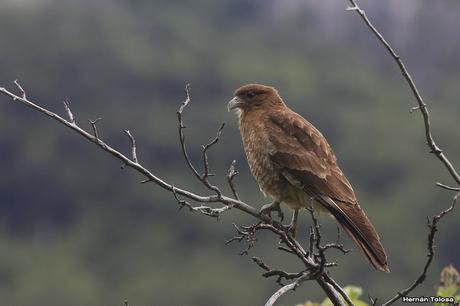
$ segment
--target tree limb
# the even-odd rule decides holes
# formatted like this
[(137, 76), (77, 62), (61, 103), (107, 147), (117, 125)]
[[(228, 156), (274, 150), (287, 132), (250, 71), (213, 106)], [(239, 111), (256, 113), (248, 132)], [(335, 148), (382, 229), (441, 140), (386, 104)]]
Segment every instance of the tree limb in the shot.
[(452, 177), (459, 186), (460, 184), (460, 176), (452, 164), (435, 142), (431, 132), (430, 115), (427, 107), (417, 87), (410, 74), (407, 70), (400, 56), (398, 55), (387, 41), (371, 22), (368, 18), (364, 10), (360, 9), (356, 1), (354, 0), (347, 0), (353, 5), (346, 10), (348, 10), (357, 12), (366, 25), (377, 38), (380, 41), (397, 64), (402, 74), (409, 86), (417, 102), (418, 106), (417, 106), (411, 110), (420, 110), (423, 117), (426, 141), (431, 153), (435, 154), (438, 159), (442, 162), (449, 172)]
[(427, 246), (428, 251), (427, 260), (420, 276), (416, 279), (412, 285), (398, 293), (391, 299), (381, 305), (383, 306), (387, 306), (391, 305), (401, 298), (405, 296), (413, 290), (419, 285), (423, 283), (426, 278), (428, 269), (433, 259), (435, 253), (434, 250), (434, 243), (435, 235), (438, 229), (438, 223), (442, 218), (444, 216), (452, 211), (455, 207), (458, 197), (460, 197), (460, 191), (454, 197), (452, 201), (451, 206), (432, 218), (431, 220), (428, 220), (428, 226), (429, 230)]
[[(366, 25), (382, 44), (397, 64), (404, 78), (408, 84), (418, 104), (416, 107), (411, 108), (411, 112), (420, 110), (423, 118), (425, 133), (427, 144), (430, 149), (430, 153), (433, 153), (444, 165), (456, 183), (460, 186), (460, 177), (453, 165), (440, 148), (436, 144), (432, 135), (431, 129), (430, 116), (428, 108), (423, 99), (409, 72), (407, 70), (400, 56), (394, 50), (383, 36), (376, 28), (368, 18), (364, 10), (360, 8), (355, 0), (347, 0), (351, 3), (352, 7), (347, 8), (347, 10), (357, 12)], [(460, 191), (453, 198), (451, 206), (429, 220), (428, 218), (428, 226), (429, 230), (428, 237), (428, 257), (421, 274), (413, 283), (412, 285), (398, 293), (393, 298), (382, 304), (382, 306), (387, 306), (391, 305), (401, 298), (407, 295), (419, 285), (423, 283), (426, 278), (427, 272), (434, 256), (434, 241), (437, 230), (438, 223), (443, 216), (454, 210), (457, 200), (460, 195)], [(453, 191), (459, 191), (459, 188), (447, 186), (437, 182), (436, 185), (442, 188)], [(374, 305), (377, 302), (372, 300)]]
[[(336, 289), (330, 282), (326, 281), (326, 272), (324, 268), (328, 266), (325, 262), (317, 262), (316, 258), (305, 251), (301, 245), (281, 223), (272, 220), (269, 216), (260, 214), (256, 208), (240, 200), (233, 185), (233, 178), (237, 173), (232, 164), (227, 175), (227, 179), (232, 191), (234, 198), (226, 197), (218, 187), (211, 184), (208, 179), (210, 176), (207, 152), (211, 147), (217, 143), (221, 135), (223, 124), (219, 129), (215, 138), (202, 147), (202, 154), (204, 171), (201, 175), (192, 163), (186, 150), (183, 119), (181, 114), (190, 102), (190, 86), (186, 85), (186, 99), (182, 104), (177, 112), (179, 128), (179, 138), (183, 154), (187, 164), (197, 178), (215, 194), (208, 195), (200, 195), (190, 191), (176, 187), (154, 174), (142, 165), (138, 160), (135, 140), (129, 130), (124, 130), (131, 142), (131, 159), (124, 155), (100, 139), (96, 126), (98, 120), (90, 121), (93, 131), (92, 135), (77, 125), (73, 114), (68, 103), (64, 104), (69, 120), (65, 119), (59, 115), (38, 105), (27, 98), (26, 93), (18, 81), (14, 82), (23, 95), (19, 96), (0, 86), (0, 93), (10, 97), (13, 101), (17, 101), (55, 120), (73, 130), (111, 155), (122, 162), (124, 166), (132, 168), (147, 178), (140, 183), (152, 182), (173, 194), (180, 207), (187, 207), (191, 211), (196, 211), (212, 217), (218, 217), (222, 213), (234, 207), (235, 208), (256, 218), (260, 221), (253, 226), (243, 227), (235, 226), (240, 235), (231, 240), (241, 240), (245, 238), (250, 244), (255, 242), (255, 233), (259, 230), (269, 230), (278, 235), (290, 253), (298, 257), (305, 266), (305, 272), (296, 274), (297, 278), (290, 289), (283, 292), (278, 291), (279, 296), (310, 279), (316, 281), (334, 305), (345, 306), (341, 297), (342, 291)], [(194, 206), (183, 198), (200, 203), (224, 204), (215, 208), (203, 205)], [(272, 270), (269, 274), (280, 276), (284, 273), (280, 270)], [(292, 279), (294, 274), (285, 274), (287, 279)]]

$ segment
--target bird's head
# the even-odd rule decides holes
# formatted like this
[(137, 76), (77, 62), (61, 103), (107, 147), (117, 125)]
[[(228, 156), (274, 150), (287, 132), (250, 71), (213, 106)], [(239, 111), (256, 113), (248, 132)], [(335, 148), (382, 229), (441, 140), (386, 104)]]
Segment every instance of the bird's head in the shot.
[(244, 113), (250, 111), (269, 107), (270, 108), (277, 106), (283, 106), (285, 105), (277, 91), (274, 87), (257, 84), (247, 84), (237, 89), (234, 93), (233, 99), (229, 101), (228, 106), (228, 111), (235, 110), (239, 111)]

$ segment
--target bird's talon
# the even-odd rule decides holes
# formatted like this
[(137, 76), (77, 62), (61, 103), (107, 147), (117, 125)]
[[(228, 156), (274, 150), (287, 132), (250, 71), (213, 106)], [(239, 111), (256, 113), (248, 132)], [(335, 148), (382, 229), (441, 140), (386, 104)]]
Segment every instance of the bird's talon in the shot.
[(267, 204), (263, 206), (262, 207), (260, 210), (260, 214), (263, 215), (268, 215), (271, 219), (271, 212), (273, 211), (277, 211), (279, 219), (280, 217), (280, 222), (282, 222), (284, 219), (284, 215), (280, 207), (280, 203), (278, 202), (272, 202), (274, 203)]
[(296, 234), (296, 229), (292, 224), (288, 224), (290, 225), (284, 226), (284, 228), (286, 232), (287, 233), (291, 233), (294, 238), (295, 238)]
[(284, 214), (279, 206), (278, 207), (279, 209), (277, 210), (278, 216), (280, 220), (281, 223), (284, 219)]

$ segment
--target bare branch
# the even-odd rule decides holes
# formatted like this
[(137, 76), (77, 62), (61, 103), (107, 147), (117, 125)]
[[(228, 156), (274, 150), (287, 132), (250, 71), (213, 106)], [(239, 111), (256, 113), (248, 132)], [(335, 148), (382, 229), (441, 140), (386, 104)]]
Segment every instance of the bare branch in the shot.
[(69, 119), (70, 123), (75, 125), (76, 123), (76, 121), (74, 116), (71, 110), (70, 106), (70, 102), (67, 98), (63, 103)]
[(135, 139), (132, 135), (129, 130), (124, 130), (124, 131), (128, 136), (131, 142), (132, 147), (131, 148), (132, 156), (132, 160), (136, 163), (138, 163), (137, 152), (136, 143)]
[(184, 207), (188, 208), (190, 212), (199, 212), (205, 215), (218, 219), (222, 213), (232, 208), (234, 206), (230, 205), (226, 205), (222, 207), (216, 208), (212, 208), (208, 206), (202, 205), (198, 206), (194, 206), (187, 201), (180, 199), (176, 191), (177, 190), (174, 186), (172, 191), (174, 196), (176, 200), (179, 205), (179, 210), (180, 210)]
[(99, 139), (99, 137), (96, 124), (97, 124), (98, 121), (102, 120), (102, 118), (97, 118), (97, 119), (93, 121), (94, 120), (88, 120), (88, 121), (91, 125), (93, 130), (93, 134), (96, 139)]
[[(310, 213), (311, 218), (313, 222), (313, 226), (310, 232), (310, 246), (309, 244), (310, 255), (315, 257), (319, 263), (319, 267), (315, 273), (322, 274), (325, 267), (330, 266), (335, 266), (335, 263), (328, 263), (326, 259), (326, 254), (325, 252), (329, 249), (336, 249), (340, 251), (344, 254), (347, 254), (350, 250), (345, 249), (344, 245), (337, 243), (329, 243), (323, 246), (321, 244), (321, 238), (320, 226), (315, 214), (314, 210), (312, 206), (306, 208)], [(314, 253), (315, 247), (318, 252)]]
[[(289, 284), (284, 286), (274, 293), (270, 298), (265, 304), (265, 306), (273, 306), (278, 299), (283, 295), (289, 291), (294, 290), (301, 285), (304, 281), (309, 279), (308, 275), (304, 274), (303, 275), (299, 277), (293, 282)], [(339, 304), (333, 304), (336, 305), (341, 305)]]
[(179, 129), (179, 138), (183, 155), (186, 162), (189, 167), (198, 180), (200, 180), (208, 189), (212, 190), (216, 193), (218, 198), (222, 197), (222, 193), (218, 187), (210, 183), (208, 179), (209, 176), (213, 176), (209, 172), (209, 167), (207, 154), (207, 150), (211, 147), (218, 142), (225, 124), (223, 123), (220, 127), (217, 133), (216, 137), (207, 144), (202, 146), (202, 150), (204, 169), (204, 173), (201, 175), (193, 164), (188, 154), (185, 141), (184, 129), (186, 128), (183, 121), (183, 112), (188, 105), (191, 101), (190, 90), (190, 84), (187, 84), (185, 88), (186, 98), (184, 102), (181, 105), (177, 113)]
[(27, 99), (25, 91), (21, 85), (20, 84), (18, 80), (15, 80), (14, 83), (18, 88), (21, 92), (22, 93), (22, 97), (23, 99)]
[[(409, 86), (416, 100), (418, 105), (410, 109), (411, 112), (420, 110), (424, 122), (425, 136), (430, 152), (434, 154), (444, 165), (456, 183), (460, 185), (460, 176), (450, 161), (436, 144), (431, 132), (430, 115), (428, 109), (416, 85), (401, 59), (390, 45), (370, 21), (363, 10), (359, 8), (355, 0), (347, 0), (354, 6), (346, 10), (351, 10), (356, 11), (367, 26), (371, 31), (383, 45), (397, 64), (402, 74)], [(408, 294), (418, 286), (424, 282), (429, 267), (435, 254), (434, 249), (434, 241), (437, 230), (438, 223), (443, 216), (453, 211), (457, 200), (460, 195), (459, 188), (448, 186), (437, 182), (436, 185), (442, 188), (453, 191), (457, 191), (457, 194), (453, 198), (451, 206), (434, 217), (430, 221), (428, 218), (428, 226), (429, 230), (428, 237), (428, 257), (421, 274), (413, 283), (411, 286), (401, 291), (394, 297), (381, 306), (389, 306)]]
[[(185, 88), (184, 90), (186, 95), (186, 99), (184, 101), (181, 105), (178, 111), (178, 115), (179, 113), (181, 117), (183, 112), (183, 111), (187, 106), (190, 102), (191, 100), (190, 91), (191, 87), (189, 83), (187, 83)], [(180, 119), (179, 121), (181, 121)]]
[(295, 290), (300, 284), (297, 282), (293, 282), (289, 284), (284, 286), (275, 292), (269, 299), (265, 304), (265, 306), (273, 306), (280, 297), (286, 293), (291, 290)]
[(336, 283), (329, 275), (330, 274), (325, 273), (323, 277), (325, 278), (326, 282), (330, 284), (333, 288), (339, 292), (342, 298), (346, 301), (349, 306), (354, 306), (354, 304), (346, 293), (341, 286)]
[(218, 130), (216, 137), (213, 139), (207, 144), (202, 146), (202, 155), (204, 172), (203, 173), (200, 177), (200, 179), (209, 189), (214, 190), (219, 197), (222, 196), (222, 192), (220, 190), (217, 186), (213, 185), (209, 182), (208, 177), (213, 176), (215, 176), (209, 172), (209, 164), (208, 160), (207, 151), (214, 145), (218, 142), (221, 136), (223, 128), (225, 127), (225, 123), (222, 123)]
[(239, 172), (235, 170), (235, 168), (236, 160), (233, 160), (229, 168), (227, 176), (227, 181), (229, 185), (235, 199), (240, 200), (237, 192), (233, 182), (235, 176), (239, 174)]
[[(200, 175), (189, 159), (185, 146), (184, 127), (181, 113), (190, 102), (189, 86), (186, 86), (186, 99), (178, 110), (179, 133), (182, 150), (187, 163), (196, 177), (210, 189), (218, 193), (204, 196), (187, 190), (176, 187), (157, 176), (138, 162), (136, 148), (134, 139), (130, 133), (126, 131), (132, 142), (132, 160), (116, 150), (100, 139), (95, 128), (96, 121), (91, 121), (94, 136), (77, 125), (68, 104), (65, 104), (68, 111), (69, 121), (53, 112), (38, 105), (26, 98), (17, 95), (1, 87), (0, 92), (9, 97), (14, 101), (18, 101), (27, 106), (55, 120), (71, 129), (120, 161), (125, 165), (141, 173), (146, 179), (142, 183), (152, 182), (173, 194), (180, 207), (186, 207), (193, 211), (197, 211), (203, 214), (216, 218), (222, 213), (234, 207), (239, 210), (252, 216), (261, 221), (252, 226), (235, 226), (239, 235), (230, 241), (247, 239), (248, 247), (245, 254), (257, 240), (255, 233), (259, 230), (269, 230), (278, 235), (285, 248), (300, 259), (305, 266), (305, 273), (295, 281), (297, 286), (307, 279), (314, 279), (334, 304), (340, 306), (344, 305), (339, 292), (324, 279), (325, 272), (311, 274), (310, 271), (317, 271), (319, 266), (314, 257), (307, 253), (300, 244), (281, 223), (273, 221), (270, 217), (260, 214), (258, 209), (239, 200), (234, 191), (235, 198), (230, 198), (215, 190), (206, 178), (211, 174), (206, 170), (207, 158), (203, 158), (205, 166), (204, 174)], [(215, 208), (204, 205), (194, 206), (184, 199), (186, 199), (200, 203), (218, 203), (223, 205)], [(208, 145), (203, 147), (204, 154), (217, 141), (221, 133), (221, 128), (214, 139)], [(229, 184), (237, 172), (230, 168), (228, 176)], [(273, 275), (281, 276), (282, 272), (277, 271)], [(287, 277), (292, 278), (294, 274), (286, 273)], [(324, 263), (324, 267), (333, 265)]]
[(369, 295), (368, 297), (370, 302), (372, 306), (376, 306), (377, 304), (377, 300), (379, 299), (375, 298), (375, 299), (371, 296)]
[(249, 254), (249, 250), (254, 246), (256, 241), (257, 241), (256, 232), (261, 229), (263, 229), (263, 227), (261, 227), (262, 222), (257, 222), (257, 223), (247, 226), (239, 226), (234, 223), (233, 224), (233, 225), (236, 230), (238, 235), (232, 238), (225, 243), (228, 244), (235, 241), (236, 241), (240, 242), (244, 240), (246, 241), (247, 245), (245, 249), (238, 254), (243, 255), (247, 255)]
[(186, 95), (186, 99), (185, 100), (181, 105), (177, 113), (179, 128), (179, 138), (183, 155), (186, 162), (189, 167), (194, 175), (199, 179), (201, 179), (201, 175), (198, 172), (189, 158), (185, 143), (185, 136), (183, 131), (186, 127), (184, 124), (182, 115), (185, 108), (189, 104), (191, 100), (190, 93), (190, 84), (186, 84), (185, 91)]
[(295, 279), (301, 276), (306, 272), (304, 271), (297, 273), (291, 273), (281, 270), (276, 270), (272, 269), (267, 265), (258, 257), (252, 257), (251, 259), (260, 267), (264, 270), (267, 271), (261, 275), (267, 278), (275, 276), (277, 277), (277, 278), (276, 282), (282, 286), (284, 286), (283, 282), (282, 284), (283, 279), (288, 280)]
[(451, 187), (446, 185), (439, 182), (436, 182), (436, 184), (437, 186), (450, 191), (460, 191), (460, 188), (458, 187)]
[(295, 254), (293, 251), (286, 247), (281, 245), (280, 244), (277, 248), (277, 249), (291, 254)]
[[(297, 283), (300, 285), (305, 279), (314, 279), (320, 286), (334, 305), (345, 305), (340, 295), (342, 294), (346, 295), (346, 293), (337, 291), (332, 285), (327, 282), (325, 276), (327, 274), (324, 270), (325, 267), (332, 266), (333, 264), (325, 262), (323, 263), (317, 262), (315, 257), (305, 251), (298, 241), (292, 236), (290, 230), (282, 226), (279, 226), (277, 222), (273, 222), (270, 224), (264, 223), (260, 223), (257, 225), (257, 229), (267, 229), (278, 235), (281, 241), (289, 251), (287, 252), (294, 254), (302, 261), (306, 268), (302, 275), (302, 282)], [(280, 276), (278, 275), (285, 273), (288, 275), (293, 275), (283, 271), (278, 271), (274, 274)], [(347, 296), (344, 300), (350, 300)], [(240, 241), (244, 238), (236, 239)], [(292, 288), (286, 291), (292, 290)]]
[(225, 128), (225, 123), (222, 123), (218, 130), (216, 137), (213, 139), (207, 144), (202, 146), (202, 154), (203, 162), (204, 172), (201, 177), (204, 179), (208, 178), (210, 176), (215, 176), (209, 172), (209, 164), (208, 160), (207, 151), (218, 142), (221, 136), (224, 126)]
[(391, 305), (400, 299), (408, 294), (418, 286), (423, 283), (426, 278), (428, 269), (431, 264), (433, 258), (435, 254), (434, 247), (434, 243), (435, 235), (438, 229), (438, 222), (447, 214), (454, 210), (458, 197), (460, 197), (460, 191), (453, 198), (451, 206), (432, 218), (431, 220), (428, 220), (428, 226), (429, 230), (428, 237), (428, 248), (427, 260), (420, 276), (416, 279), (412, 285), (405, 289), (400, 292), (398, 292), (396, 296), (391, 299), (383, 304), (381, 306), (387, 306)]
[(356, 1), (354, 0), (348, 0), (353, 7), (346, 10), (356, 11), (371, 31), (383, 45), (397, 64), (402, 74), (409, 86), (418, 104), (414, 110), (419, 109), (423, 117), (426, 141), (431, 153), (435, 154), (438, 159), (443, 163), (456, 183), (460, 185), (460, 176), (450, 161), (436, 144), (432, 135), (430, 121), (430, 117), (428, 109), (415, 83), (406, 68), (401, 58), (394, 50), (382, 35), (375, 27), (368, 18), (364, 10), (360, 9)]
[[(153, 182), (162, 188), (170, 192), (173, 192), (173, 185), (160, 178), (140, 164), (134, 162), (129, 158), (113, 148), (109, 145), (100, 139), (80, 128), (77, 124), (73, 124), (57, 114), (49, 110), (44, 108), (29, 100), (15, 94), (0, 86), (0, 93), (1, 93), (9, 97), (14, 101), (18, 101), (26, 106), (35, 110), (55, 120), (71, 129), (89, 141), (95, 144), (101, 149), (105, 151), (131, 168), (137, 171), (146, 177), (145, 182)], [(228, 205), (233, 205), (238, 209), (265, 222), (269, 222), (269, 218), (265, 216), (261, 216), (258, 210), (250, 205), (241, 201), (224, 196), (221, 199), (214, 195), (203, 196), (181, 188), (174, 187), (177, 194), (198, 202), (207, 203), (220, 203)]]

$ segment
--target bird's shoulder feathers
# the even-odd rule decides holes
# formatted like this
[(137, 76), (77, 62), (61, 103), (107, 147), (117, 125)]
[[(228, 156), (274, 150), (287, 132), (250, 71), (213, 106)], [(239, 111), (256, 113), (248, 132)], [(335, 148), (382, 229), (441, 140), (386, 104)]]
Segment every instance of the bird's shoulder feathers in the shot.
[(284, 172), (288, 173), (306, 187), (311, 189), (314, 193), (326, 196), (347, 203), (352, 204), (356, 204), (356, 199), (353, 189), (337, 164), (337, 160), (335, 155), (325, 138), (313, 125), (298, 114), (287, 108), (281, 112), (279, 111), (270, 113), (267, 118), (265, 127), (269, 135), (269, 139), (274, 149), (271, 158)]

